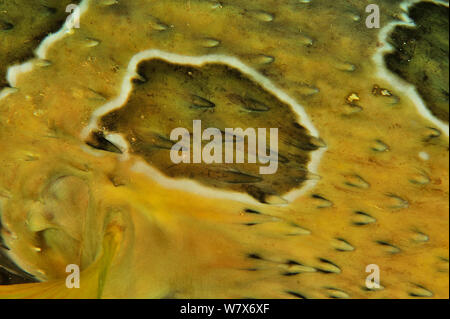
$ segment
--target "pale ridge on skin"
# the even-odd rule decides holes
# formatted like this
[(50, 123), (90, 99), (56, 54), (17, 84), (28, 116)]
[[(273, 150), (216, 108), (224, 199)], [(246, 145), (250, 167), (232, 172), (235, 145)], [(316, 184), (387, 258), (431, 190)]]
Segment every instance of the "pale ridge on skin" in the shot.
[[(270, 80), (246, 65), (237, 58), (225, 55), (208, 55), (195, 57), (180, 55), (162, 51), (157, 49), (151, 49), (139, 53), (133, 56), (128, 66), (126, 75), (122, 83), (120, 94), (114, 99), (95, 110), (88, 126), (81, 132), (81, 138), (86, 139), (89, 135), (91, 131), (98, 128), (98, 122), (99, 118), (108, 113), (124, 106), (133, 90), (132, 79), (137, 76), (137, 67), (141, 61), (158, 58), (171, 63), (183, 64), (201, 66), (207, 63), (222, 63), (236, 68), (248, 76), (274, 95), (280, 100), (290, 105), (294, 111), (298, 116), (298, 122), (307, 128), (312, 136), (319, 138), (319, 132), (313, 124), (303, 107), (287, 94), (278, 88)], [(145, 173), (150, 177), (156, 180), (163, 185), (172, 188), (179, 189), (211, 197), (224, 198), (237, 200), (253, 204), (261, 204), (251, 197), (236, 192), (224, 191), (217, 191), (193, 181), (187, 180), (176, 180), (168, 178), (156, 170), (149, 167), (145, 168), (146, 164), (142, 163), (138, 163), (134, 166), (134, 170)], [(289, 202), (295, 199), (313, 188), (316, 184), (318, 180), (307, 180), (301, 188), (290, 192), (282, 197)], [(308, 165), (309, 172), (316, 174), (321, 159), (327, 148), (320, 148), (312, 153), (310, 162)], [(125, 154), (123, 159), (128, 159), (128, 146), (123, 139), (119, 146)]]
[[(380, 43), (383, 43), (383, 46), (379, 48), (373, 57), (373, 61), (377, 67), (377, 71), (376, 76), (386, 80), (391, 85), (401, 92), (408, 96), (414, 104), (419, 114), (426, 119), (431, 122), (449, 138), (449, 125), (434, 116), (430, 110), (429, 110), (420, 96), (415, 86), (407, 82), (389, 70), (386, 65), (384, 58), (385, 54), (393, 51), (394, 49), (387, 41), (390, 34), (397, 26), (404, 26), (415, 27), (414, 23), (407, 14), (410, 7), (417, 3), (421, 2), (421, 0), (406, 0), (400, 4), (400, 8), (405, 12), (402, 16), (403, 21), (392, 21), (380, 30), (378, 38)], [(428, 1), (435, 3), (448, 6), (448, 4), (441, 1)]]

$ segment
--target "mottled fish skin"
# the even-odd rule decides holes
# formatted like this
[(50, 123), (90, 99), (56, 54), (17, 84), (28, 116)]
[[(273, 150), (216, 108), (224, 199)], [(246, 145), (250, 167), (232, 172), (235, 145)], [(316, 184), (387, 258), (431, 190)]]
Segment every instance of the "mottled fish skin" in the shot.
[[(40, 282), (23, 285), (0, 285), (0, 298), (252, 298), (448, 298), (449, 198), (448, 134), (422, 115), (410, 95), (390, 79), (377, 76), (380, 67), (372, 58), (382, 44), (379, 40), (380, 29), (368, 29), (365, 25), (367, 1), (353, 0), (257, 0), (82, 1), (88, 6), (80, 21), (80, 27), (52, 44), (41, 61), (17, 78), (15, 90), (0, 96), (0, 203), (3, 242), (9, 259)], [(306, 189), (299, 179), (301, 195), (284, 193), (282, 179), (272, 182), (281, 192), (267, 195), (263, 203), (251, 202), (248, 193), (238, 191), (230, 198), (225, 190), (194, 183), (196, 177), (160, 179), (162, 171), (141, 156), (114, 148), (102, 138), (92, 148), (84, 132), (101, 108), (120, 96), (128, 67), (136, 55), (150, 49), (189, 57), (220, 56), (235, 57), (273, 83), (282, 93), (296, 101), (307, 116), (298, 116), (295, 122), (302, 127), (309, 118), (319, 134), (308, 144), (286, 139), (292, 150), (306, 146), (324, 152), (314, 172), (298, 167), (314, 187)], [(206, 95), (194, 92), (200, 99), (185, 95), (186, 108), (175, 121), (191, 112), (215, 112), (221, 105)], [(381, 29), (402, 16), (400, 1), (380, 1)], [(81, 290), (69, 291), (65, 285), (67, 264), (78, 264), (81, 269)], [(244, 103), (241, 111), (248, 116), (265, 117), (273, 105)], [(365, 286), (367, 265), (379, 265), (381, 286), (375, 289)], [(0, 18), (0, 32), (16, 32), (13, 21), (3, 14)], [(228, 181), (248, 181), (255, 176), (238, 170)], [(221, 117), (232, 123), (233, 119), (218, 111), (210, 116), (213, 124)], [(283, 127), (291, 124), (283, 119), (284, 113), (269, 119)], [(160, 148), (167, 147), (166, 135), (154, 132)], [(138, 88), (149, 80), (136, 74), (133, 83)], [(169, 124), (171, 119), (155, 115), (161, 128)], [(374, 86), (389, 91), (390, 95), (374, 94)], [(123, 133), (129, 133), (133, 128), (122, 123)], [(194, 191), (201, 188), (210, 191), (207, 195)], [(0, 75), (9, 66), (1, 62)], [(166, 85), (174, 78), (168, 75)]]
[(67, 17), (66, 8), (69, 4), (79, 4), (80, 0), (40, 0), (34, 1), (22, 0), (16, 1), (1, 1), (0, 7), (0, 90), (8, 85), (6, 78), (7, 70), (8, 66), (23, 63), (28, 60), (34, 58), (34, 51), (47, 35), (58, 31)]

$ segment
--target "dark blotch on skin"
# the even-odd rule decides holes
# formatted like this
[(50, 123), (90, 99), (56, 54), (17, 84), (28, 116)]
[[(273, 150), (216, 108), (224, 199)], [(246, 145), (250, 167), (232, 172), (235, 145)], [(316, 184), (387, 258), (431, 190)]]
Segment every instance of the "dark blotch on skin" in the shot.
[(250, 259), (261, 260), (263, 260), (263, 259), (260, 255), (252, 253), (253, 254), (249, 254), (246, 256)]
[(94, 132), (86, 143), (88, 145), (96, 149), (105, 151), (115, 153), (121, 154), (122, 152), (120, 149), (110, 142), (105, 138), (103, 132)]
[(261, 212), (251, 209), (245, 209), (245, 212), (249, 214), (261, 215)]
[[(290, 107), (237, 69), (218, 63), (206, 64), (200, 67), (170, 63), (159, 59), (151, 59), (140, 63), (137, 70), (143, 81), (133, 82), (133, 89), (127, 102), (124, 106), (103, 116), (98, 125), (106, 132), (122, 134), (129, 143), (131, 153), (137, 155), (169, 177), (178, 179), (183, 178), (190, 178), (210, 187), (246, 193), (263, 203), (271, 196), (281, 196), (292, 189), (302, 186), (307, 177), (307, 166), (310, 160), (310, 153), (318, 148), (313, 143), (313, 138), (303, 126), (296, 122), (297, 116)], [(244, 163), (227, 164), (224, 157), (226, 144), (244, 138), (232, 138), (223, 134), (226, 128), (241, 129), (254, 128), (257, 135), (259, 128), (265, 128), (267, 135), (267, 147), (270, 151), (270, 128), (278, 128), (279, 139), (278, 160), (278, 171), (271, 175), (260, 175), (259, 168), (269, 164), (249, 163), (246, 153)], [(191, 136), (191, 162), (193, 150), (193, 135), (192, 128), (194, 120), (201, 120), (202, 131), (208, 128), (218, 128), (222, 133), (222, 163), (187, 163), (175, 164), (171, 161), (170, 152), (174, 143), (169, 138), (173, 129), (181, 127), (187, 129)], [(245, 138), (244, 143), (247, 154), (248, 142)], [(202, 141), (203, 148), (210, 141)]]
[(5, 31), (6, 31), (10, 30), (14, 28), (14, 25), (13, 24), (3, 20), (0, 20), (0, 30)]
[(290, 295), (299, 299), (309, 299), (307, 298), (303, 295), (299, 293), (291, 291), (287, 291), (286, 293)]

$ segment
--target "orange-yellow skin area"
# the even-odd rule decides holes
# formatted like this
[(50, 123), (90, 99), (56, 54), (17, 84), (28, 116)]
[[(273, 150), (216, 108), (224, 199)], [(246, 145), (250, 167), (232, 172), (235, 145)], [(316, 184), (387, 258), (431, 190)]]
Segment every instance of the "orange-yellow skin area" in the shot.
[[(292, 1), (226, 1), (222, 8), (213, 9), (209, 1), (142, 1), (121, 2), (111, 6), (92, 3), (81, 21), (81, 28), (51, 47), (48, 56), (53, 65), (43, 68), (37, 67), (19, 78), (18, 92), (0, 100), (0, 197), (4, 238), (13, 259), (24, 269), (47, 282), (20, 287), (0, 287), (0, 297), (161, 297), (292, 298), (294, 292), (309, 298), (410, 298), (414, 296), (448, 298), (449, 189), (448, 138), (442, 134), (434, 137), (433, 125), (419, 114), (411, 100), (382, 79), (374, 76), (376, 68), (370, 58), (379, 46), (376, 29), (369, 30), (364, 26), (366, 1), (317, 1), (292, 7)], [(303, 106), (328, 147), (317, 170), (321, 178), (313, 189), (286, 206), (250, 205), (241, 202), (207, 197), (163, 187), (148, 177), (131, 171), (135, 156), (123, 162), (115, 154), (87, 151), (79, 134), (88, 123), (93, 111), (105, 103), (95, 92), (109, 100), (117, 96), (130, 58), (140, 51), (153, 48), (185, 55), (225, 54), (235, 56), (264, 74)], [(64, 285), (68, 263), (79, 263), (84, 271), (79, 292), (68, 292)], [(366, 265), (379, 265), (382, 290), (365, 291)], [(396, 3), (382, 2), (382, 27), (400, 12)], [(396, 97), (373, 96), (373, 84), (389, 89)], [(347, 104), (345, 100), (352, 91), (358, 93), (360, 112)], [(337, 251), (336, 238), (345, 239), (355, 250)], [(274, 56), (274, 63), (262, 65), (254, 58), (260, 54)], [(290, 260), (303, 264), (302, 275), (282, 276), (288, 271), (299, 272), (300, 267), (286, 264)], [(370, 222), (358, 226), (359, 211), (371, 216)], [(220, 46), (205, 48), (205, 38), (220, 40)], [(272, 13), (273, 21), (261, 21), (260, 10)], [(101, 43), (93, 48), (84, 45), (88, 38), (98, 39)], [(304, 86), (320, 88), (316, 95), (305, 94)], [(155, 26), (156, 19), (170, 27), (162, 32)], [(246, 208), (258, 210), (262, 215), (244, 214)], [(424, 161), (419, 156), (420, 151), (428, 153), (431, 160)], [(114, 187), (111, 176), (121, 180), (122, 186)], [(323, 209), (324, 201), (313, 197), (314, 193), (329, 200)], [(389, 150), (373, 151), (380, 146), (380, 140)], [(347, 62), (357, 68), (346, 72)], [(258, 254), (262, 259), (248, 258), (248, 254)], [(355, 22), (353, 13), (359, 14), (362, 18)], [(106, 276), (104, 282), (96, 279), (102, 274)]]

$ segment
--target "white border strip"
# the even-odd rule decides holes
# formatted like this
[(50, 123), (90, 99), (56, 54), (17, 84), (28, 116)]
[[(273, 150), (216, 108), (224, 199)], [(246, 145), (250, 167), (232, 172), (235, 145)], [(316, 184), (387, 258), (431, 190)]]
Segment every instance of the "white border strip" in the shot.
[[(377, 68), (376, 76), (385, 80), (396, 89), (409, 97), (417, 108), (418, 113), (428, 120), (433, 123), (433, 125), (444, 133), (449, 138), (449, 125), (436, 117), (432, 113), (426, 106), (419, 94), (415, 86), (407, 82), (389, 70), (386, 66), (384, 59), (384, 55), (387, 53), (393, 52), (394, 48), (387, 41), (390, 34), (396, 26), (404, 25), (403, 26), (415, 27), (414, 23), (407, 14), (410, 8), (421, 0), (406, 0), (400, 4), (400, 8), (405, 12), (401, 16), (404, 21), (394, 21), (382, 28), (379, 34), (379, 42), (385, 44), (380, 48), (379, 48), (373, 57), (373, 60)], [(441, 1), (433, 0), (435, 1), (428, 1), (448, 7), (448, 4)]]
[[(297, 115), (297, 121), (309, 130), (310, 134), (319, 139), (319, 133), (308, 116), (303, 107), (287, 94), (275, 86), (270, 80), (246, 65), (237, 58), (225, 55), (185, 56), (154, 49), (151, 50), (143, 51), (133, 56), (127, 68), (127, 72), (123, 80), (121, 90), (119, 96), (95, 110), (88, 126), (82, 131), (81, 136), (83, 140), (87, 138), (91, 131), (98, 129), (98, 120), (104, 115), (114, 110), (119, 109), (125, 105), (133, 89), (132, 79), (138, 76), (137, 71), (137, 67), (142, 61), (154, 59), (161, 59), (170, 63), (199, 66), (209, 63), (219, 63), (228, 65), (237, 69), (248, 76), (274, 95), (281, 101), (291, 106), (293, 110)], [(249, 195), (243, 195), (242, 193), (220, 190), (215, 190), (209, 187), (204, 186), (197, 182), (185, 179), (178, 180), (166, 177), (160, 171), (141, 161), (134, 165), (134, 170), (145, 174), (162, 185), (167, 187), (195, 193), (210, 197), (231, 199), (246, 202), (253, 204), (261, 204)], [(318, 180), (308, 180), (300, 189), (294, 190), (281, 198), (291, 201), (303, 194), (315, 186)], [(312, 153), (308, 169), (312, 173), (317, 174), (317, 170), (322, 156), (327, 148), (320, 148)], [(124, 151), (126, 158), (128, 155), (128, 144)], [(123, 143), (120, 148), (124, 148)]]

